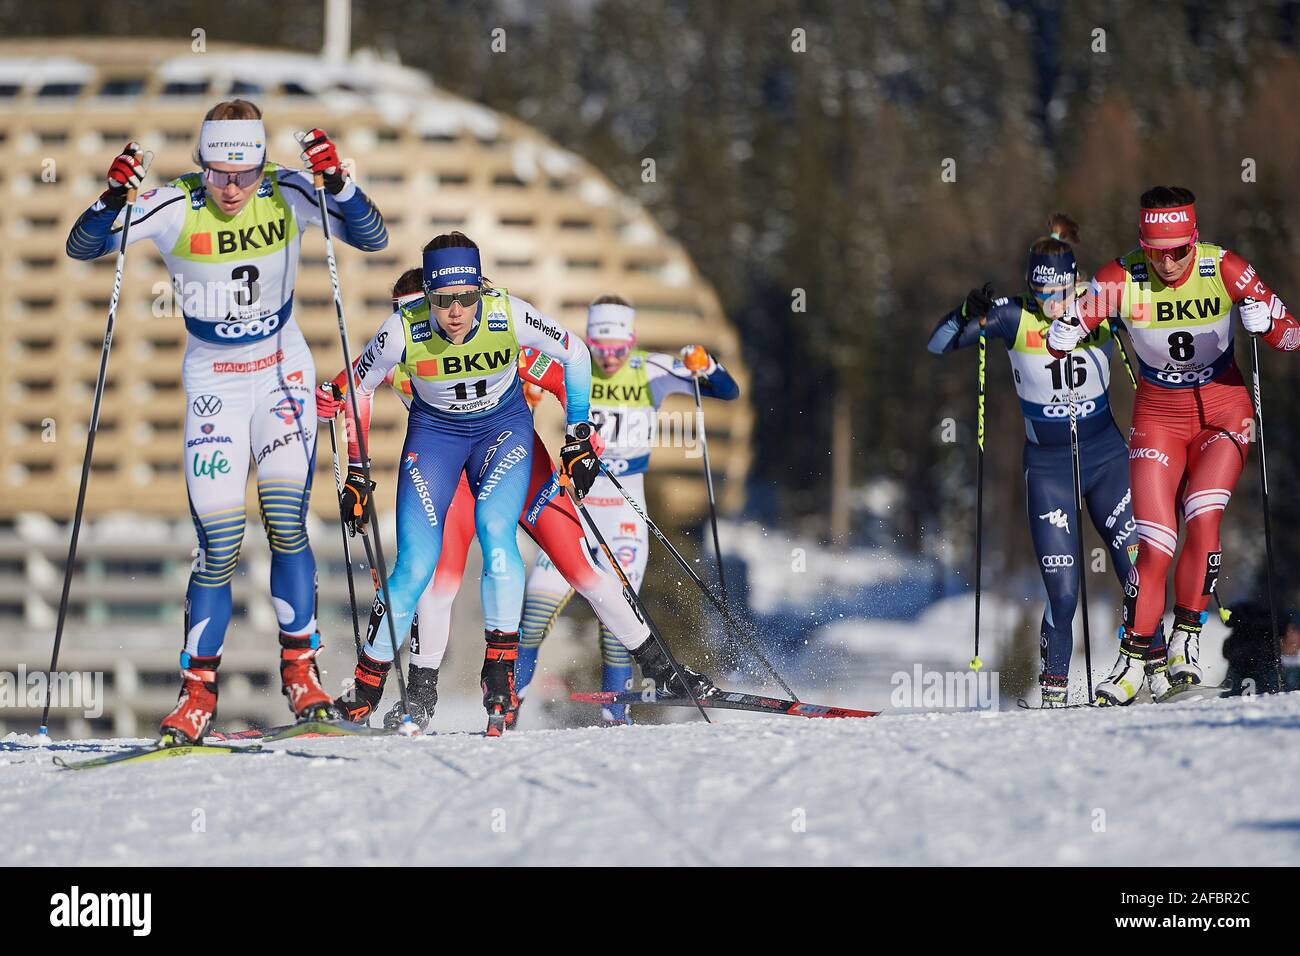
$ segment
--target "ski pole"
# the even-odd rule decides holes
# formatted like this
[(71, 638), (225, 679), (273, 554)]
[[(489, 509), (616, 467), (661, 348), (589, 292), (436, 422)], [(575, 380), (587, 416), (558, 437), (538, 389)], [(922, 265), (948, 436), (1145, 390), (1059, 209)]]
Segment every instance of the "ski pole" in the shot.
[[(324, 239), (345, 368), (350, 382), (354, 373), (329, 219), (323, 173), (314, 173), (313, 180)], [(410, 720), (405, 680), (401, 671), (400, 650), (393, 620), (391, 599), (389, 594), (388, 579), (380, 535), (376, 534), (374, 544), (376, 566), (380, 577), (384, 599), (389, 613), (385, 614), (393, 656), (393, 667), (398, 684), (404, 724)], [(360, 460), (368, 463), (369, 459), (365, 436), (362, 429), (355, 384), (348, 391), (355, 426)], [(378, 520), (372, 494), (367, 496), (367, 510), (372, 526), (378, 529)], [(299, 143), (304, 142), (305, 134), (298, 134)]]
[(1112, 338), (1115, 342), (1128, 375), (1132, 387), (1136, 390), (1137, 386), (1137, 380), (1134, 368), (1127, 349), (1119, 333), (1119, 328), (1113, 319), (1108, 322), (1110, 329)]
[(1273, 641), (1274, 658), (1279, 690), (1284, 686), (1281, 659), (1280, 634), (1275, 606), (1273, 556), (1267, 475), (1266, 449), (1264, 439), (1258, 335), (1251, 335), (1252, 355), (1253, 396), (1257, 422), (1257, 436), (1260, 454), (1260, 471), (1266, 553), (1266, 586), (1268, 591), (1270, 622)]
[(707, 440), (699, 379), (693, 373), (692, 380), (696, 410), (697, 427), (700, 438), (709, 505), (712, 536), (717, 558), (719, 584), (723, 603), (728, 604), (728, 600), (722, 552), (720, 547), (717, 518), (717, 508)]
[(638, 616), (647, 626), (653, 639), (659, 644), (679, 680), (689, 693), (693, 702), (706, 722), (711, 722), (692, 686), (685, 678), (680, 665), (627, 577), (620, 564), (574, 490), (568, 476), (561, 473), (557, 479), (596, 539), (608, 562), (619, 578), (623, 588), (625, 598), (633, 607)]
[(751, 638), (746, 630), (730, 611), (729, 607), (719, 600), (643, 509), (618, 481), (602, 461), (600, 466), (602, 471), (656, 537), (669, 551), (695, 584), (702, 591), (735, 634), (741, 639), (782, 688), (798, 703), (799, 698)]
[(1087, 696), (1089, 703), (1093, 700), (1090, 642), (1090, 632), (1086, 578), (1087, 572), (1083, 539), (1082, 504), (1081, 459), (1077, 423), (1077, 412), (1074, 390), (1074, 368), (1071, 354), (1067, 354), (1061, 360), (1064, 364), (1064, 379), (1068, 392), (1075, 522), (1078, 545), (1077, 549), (1079, 565), (1080, 599), (1083, 626)]
[(982, 567), (982, 533), (985, 417), (987, 334), (987, 316), (981, 316), (979, 321), (978, 354), (977, 450), (976, 501), (976, 526), (974, 562), (975, 568), (974, 647), (974, 655), (968, 666), (978, 672), (983, 663), (979, 655)]
[[(126, 194), (125, 214), (117, 253), (114, 280), (87, 434), (79, 487), (65, 568), (59, 608), (39, 732), (41, 736), (47, 736), (51, 697), (68, 607), (72, 580), (89, 479), (95, 439), (97, 433), (115, 322), (124, 270), (129, 235), (137, 189), (129, 188)], [(152, 154), (145, 155), (145, 168), (149, 165)]]
[[(340, 523), (346, 567), (346, 575), (355, 645), (359, 660), (362, 646), (358, 618), (351, 553), (346, 524), (341, 510), (340, 513)], [(337, 416), (330, 421), (329, 429), (331, 441), (334, 474), (338, 493), (342, 494), (344, 482), (340, 464), (336, 428)]]
[(377, 593), (381, 591), (382, 587), (378, 573), (376, 569), (374, 553), (370, 543), (368, 533), (363, 529), (360, 533), (366, 553), (374, 589)]

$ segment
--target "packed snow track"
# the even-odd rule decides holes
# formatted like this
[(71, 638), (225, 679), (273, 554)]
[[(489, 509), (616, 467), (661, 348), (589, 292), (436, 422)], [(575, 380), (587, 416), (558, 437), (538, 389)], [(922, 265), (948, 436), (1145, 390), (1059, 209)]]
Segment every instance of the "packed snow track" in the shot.
[(1300, 810), (1294, 790), (1300, 775), (1300, 692), (1281, 696), (1138, 705), (1123, 710), (889, 715), (867, 720), (816, 720), (731, 714), (717, 721), (607, 729), (520, 731), (497, 740), (471, 734), (296, 740), (267, 745), (264, 753), (222, 757), (187, 757), (70, 773), (51, 761), (111, 752), (134, 741), (52, 742), (10, 734), (0, 744), (0, 852), (10, 864), (179, 865), (527, 864), (652, 865), (743, 864), (1265, 864), (1300, 864)]

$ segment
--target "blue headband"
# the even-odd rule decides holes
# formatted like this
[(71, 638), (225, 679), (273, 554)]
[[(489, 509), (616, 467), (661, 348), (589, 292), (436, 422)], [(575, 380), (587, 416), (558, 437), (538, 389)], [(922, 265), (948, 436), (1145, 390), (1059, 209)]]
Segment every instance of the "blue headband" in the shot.
[(480, 286), (482, 282), (479, 250), (475, 248), (461, 247), (435, 249), (423, 252), (423, 286), (426, 292), (449, 286), (460, 285)]
[(1031, 286), (1048, 287), (1073, 284), (1077, 277), (1077, 264), (1073, 251), (1063, 253), (1049, 254), (1030, 253), (1027, 270), (1027, 281)]

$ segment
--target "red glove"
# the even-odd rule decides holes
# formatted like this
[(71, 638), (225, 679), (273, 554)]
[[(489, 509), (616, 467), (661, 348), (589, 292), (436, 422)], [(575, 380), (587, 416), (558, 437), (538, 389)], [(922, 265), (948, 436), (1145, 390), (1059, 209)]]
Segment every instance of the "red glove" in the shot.
[(323, 175), (326, 188), (331, 194), (336, 194), (342, 190), (345, 180), (344, 170), (335, 145), (323, 129), (315, 128), (299, 135), (299, 141), (302, 147), (302, 157), (313, 173)]
[(316, 406), (318, 419), (325, 420), (335, 418), (343, 408), (343, 397), (335, 383), (331, 381), (320, 385), (316, 392)]
[(120, 209), (126, 203), (128, 191), (140, 187), (146, 175), (153, 154), (142, 152), (138, 143), (130, 142), (114, 160), (108, 172), (106, 179), (108, 188), (101, 198), (111, 207)]

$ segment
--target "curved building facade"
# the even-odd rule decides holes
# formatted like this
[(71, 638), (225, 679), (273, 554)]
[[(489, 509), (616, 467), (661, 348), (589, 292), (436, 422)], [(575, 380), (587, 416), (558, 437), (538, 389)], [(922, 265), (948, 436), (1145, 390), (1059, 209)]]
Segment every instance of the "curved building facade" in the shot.
[[(43, 40), (0, 43), (0, 276), (0, 347), (5, 357), (0, 518), (28, 512), (66, 520), (73, 510), (113, 274), (113, 256), (90, 263), (69, 260), (62, 247), (72, 222), (103, 188), (102, 175), (115, 152), (131, 138), (156, 154), (148, 182), (156, 185), (194, 167), (191, 154), (202, 113), (213, 103), (236, 95), (256, 101), (266, 114), (270, 159), (298, 166), (294, 131), (318, 125), (328, 130), (387, 219), (392, 242), (378, 255), (337, 246), (345, 308), (354, 353), (388, 313), (389, 286), (402, 270), (419, 262), (422, 244), (439, 232), (460, 228), (481, 243), (486, 275), (581, 333), (589, 300), (616, 291), (638, 306), (640, 345), (665, 351), (699, 341), (724, 359), (745, 388), (738, 344), (714, 293), (685, 254), (636, 202), (584, 161), (520, 122), (441, 90), (419, 71), (359, 53), (342, 62), (285, 50), (214, 45), (200, 53), (176, 41)], [(183, 322), (173, 313), (155, 314), (169, 281), (151, 244), (137, 243), (128, 255), (86, 516), (119, 511), (179, 519), (187, 514), (181, 463)], [(295, 312), (323, 377), (342, 363), (323, 242), (315, 230), (304, 241)], [(710, 452), (730, 505), (737, 505), (747, 463), (750, 408), (745, 400), (709, 406)], [(698, 516), (706, 505), (699, 459), (680, 447), (662, 447), (655, 452), (656, 492), (680, 520)], [(380, 399), (371, 443), (383, 503), (390, 495), (405, 422), (400, 403)], [(664, 419), (690, 436), (693, 403), (674, 397)], [(548, 441), (557, 438), (562, 415), (550, 402), (539, 411), (539, 430)], [(318, 490), (332, 483), (328, 442), (318, 446)], [(312, 509), (324, 518), (336, 514), (332, 495), (317, 492)]]

